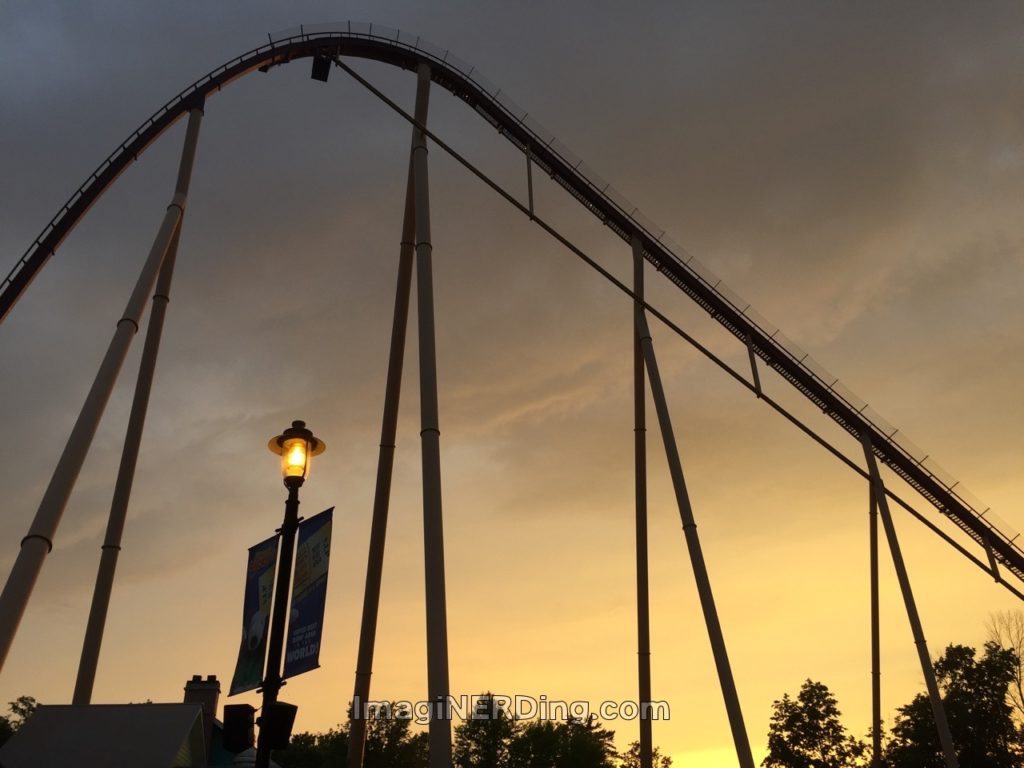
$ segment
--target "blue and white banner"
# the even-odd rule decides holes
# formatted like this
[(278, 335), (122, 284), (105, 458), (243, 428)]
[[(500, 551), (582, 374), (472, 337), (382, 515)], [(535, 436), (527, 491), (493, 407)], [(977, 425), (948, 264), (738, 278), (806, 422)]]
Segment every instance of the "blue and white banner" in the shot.
[(300, 523), (298, 533), (291, 607), (288, 629), (283, 678), (288, 678), (319, 667), (319, 655), (325, 606), (333, 511), (333, 507)]
[(259, 688), (263, 678), (270, 626), (270, 616), (278, 549), (278, 537), (274, 536), (249, 549), (243, 611), (242, 638), (235, 670), (228, 696)]

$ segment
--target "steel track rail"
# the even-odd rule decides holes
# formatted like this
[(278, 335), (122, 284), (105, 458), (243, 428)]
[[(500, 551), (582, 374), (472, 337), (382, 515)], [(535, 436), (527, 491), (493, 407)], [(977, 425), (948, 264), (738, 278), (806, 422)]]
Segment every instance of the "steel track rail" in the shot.
[(4, 319), (51, 256), (107, 188), (198, 99), (206, 99), (245, 74), (313, 56), (367, 58), (414, 71), (422, 61), (430, 65), (433, 81), (464, 101), (627, 243), (638, 234), (647, 260), (796, 389), (858, 440), (866, 434), (877, 457), (988, 552), (994, 576), (999, 579), (996, 562), (1024, 581), (1024, 555), (1017, 536), (992, 520), (993, 516), (919, 450), (876, 414), (755, 312), (690, 255), (670, 243), (656, 227), (516, 105), (466, 63), (419, 38), (384, 28), (348, 22), (325, 29), (302, 28), (244, 53), (204, 76), (171, 99), (110, 154), (51, 220), (0, 285), (0, 322)]
[[(415, 118), (340, 59), (335, 58), (335, 64), (351, 76), (409, 123), (415, 125), (439, 147), (517, 210), (523, 214), (626, 296), (642, 305), (644, 309), (704, 356), (740, 385), (746, 389), (864, 479), (870, 481), (870, 473), (859, 466), (840, 450), (762, 390), (759, 383), (752, 383), (651, 304), (640, 298), (626, 285), (547, 222), (449, 145), (429, 129), (419, 124)], [(937, 526), (887, 486), (885, 490), (886, 495), (934, 533), (982, 570), (996, 576), (995, 581), (1023, 601), (1024, 594), (992, 571), (991, 567), (966, 549), (963, 545)]]

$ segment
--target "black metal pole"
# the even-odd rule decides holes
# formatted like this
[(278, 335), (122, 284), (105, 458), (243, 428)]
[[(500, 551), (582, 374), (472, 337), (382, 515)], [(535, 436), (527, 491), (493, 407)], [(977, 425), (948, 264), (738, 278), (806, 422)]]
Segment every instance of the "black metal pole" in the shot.
[[(284, 482), (288, 490), (283, 523), (279, 531), (280, 539), (279, 557), (266, 670), (262, 686), (262, 703), (261, 720), (266, 713), (268, 704), (276, 702), (282, 684), (281, 667), (285, 636), (285, 629), (291, 580), (295, 537), (299, 522), (298, 513), (299, 504), (298, 491), (303, 482), (302, 477), (287, 477)], [(266, 742), (265, 729), (261, 723), (257, 744), (255, 768), (269, 768), (271, 751)]]
[(880, 646), (880, 606), (879, 583), (878, 532), (878, 507), (875, 496), (875, 489), (873, 481), (869, 486), (869, 495), (870, 515), (869, 520), (871, 619), (872, 693), (872, 743), (871, 768), (880, 768), (881, 762), (882, 741)]
[(640, 768), (652, 768), (653, 762), (652, 723), (650, 719), (651, 678), (647, 502), (646, 439), (646, 422), (645, 409), (646, 389), (643, 350), (639, 332), (639, 319), (643, 312), (644, 282), (642, 244), (635, 234), (632, 240), (634, 268), (634, 292), (637, 298), (633, 307), (634, 367), (634, 437), (635, 459), (635, 512), (638, 656), (638, 683), (640, 706), (639, 726)]

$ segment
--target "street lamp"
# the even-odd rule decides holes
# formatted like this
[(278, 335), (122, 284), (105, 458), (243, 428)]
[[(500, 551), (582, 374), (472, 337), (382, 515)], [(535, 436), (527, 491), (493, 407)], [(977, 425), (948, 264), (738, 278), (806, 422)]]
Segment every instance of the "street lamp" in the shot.
[(267, 446), (272, 452), (281, 456), (281, 467), (284, 483), (290, 489), (300, 487), (308, 476), (311, 457), (321, 454), (326, 448), (326, 444), (314, 436), (302, 420), (297, 420), (280, 435), (271, 438)]
[(295, 420), (290, 427), (269, 441), (268, 447), (272, 452), (281, 456), (281, 469), (284, 484), (288, 490), (283, 523), (279, 531), (281, 540), (265, 678), (262, 683), (262, 707), (255, 768), (269, 768), (271, 749), (286, 747), (291, 723), (283, 722), (294, 718), (294, 707), (276, 702), (282, 684), (281, 667), (285, 636), (285, 624), (292, 571), (295, 537), (299, 522), (298, 511), (299, 504), (298, 491), (309, 474), (311, 458), (326, 450), (326, 444), (311, 433), (302, 420)]

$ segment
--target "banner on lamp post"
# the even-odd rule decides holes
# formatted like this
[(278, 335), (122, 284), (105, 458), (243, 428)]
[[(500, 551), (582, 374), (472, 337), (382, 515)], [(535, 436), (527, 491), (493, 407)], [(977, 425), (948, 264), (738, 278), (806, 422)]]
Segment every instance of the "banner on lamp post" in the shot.
[(295, 558), (295, 568), (284, 665), (283, 678), (289, 678), (319, 667), (319, 655), (325, 606), (333, 511), (333, 507), (300, 523)]
[(270, 626), (270, 616), (278, 549), (278, 537), (274, 536), (249, 549), (243, 609), (242, 636), (238, 657), (228, 696), (259, 688), (263, 678)]

